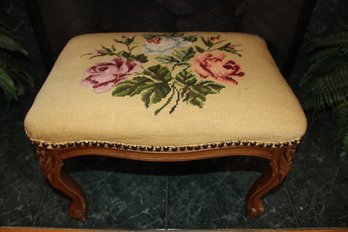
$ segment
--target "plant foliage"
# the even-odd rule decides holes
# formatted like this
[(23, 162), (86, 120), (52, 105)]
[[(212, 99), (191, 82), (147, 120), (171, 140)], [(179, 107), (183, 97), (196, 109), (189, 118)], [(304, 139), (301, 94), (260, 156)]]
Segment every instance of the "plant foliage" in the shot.
[(314, 40), (309, 52), (309, 66), (300, 83), (301, 88), (300, 97), (304, 109), (309, 110), (315, 110), (327, 108), (335, 109), (339, 117), (338, 121), (343, 131), (343, 144), (345, 150), (348, 151), (348, 26), (344, 26), (342, 31), (333, 34), (327, 37), (321, 38)]
[(32, 89), (34, 85), (33, 78), (26, 72), (21, 63), (21, 62), (28, 54), (27, 50), (20, 44), (16, 38), (6, 26), (0, 24), (0, 93), (5, 97), (7, 101), (17, 100), (19, 95), (20, 96), (25, 93), (26, 85), (29, 85)]

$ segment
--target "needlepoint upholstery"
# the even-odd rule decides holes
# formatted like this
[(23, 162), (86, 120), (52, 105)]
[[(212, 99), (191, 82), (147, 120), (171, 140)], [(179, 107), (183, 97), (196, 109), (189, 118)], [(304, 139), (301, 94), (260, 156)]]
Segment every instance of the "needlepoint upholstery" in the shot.
[(70, 40), (60, 55), (47, 79), (36, 98), (25, 120), (25, 128), (30, 140), (56, 144), (80, 141), (103, 141), (135, 145), (170, 146), (180, 146), (229, 141), (245, 141), (261, 143), (282, 143), (300, 139), (306, 130), (306, 120), (298, 101), (279, 71), (267, 48), (266, 43), (258, 36), (239, 33), (187, 32), (181, 33), (113, 33), (80, 35)]

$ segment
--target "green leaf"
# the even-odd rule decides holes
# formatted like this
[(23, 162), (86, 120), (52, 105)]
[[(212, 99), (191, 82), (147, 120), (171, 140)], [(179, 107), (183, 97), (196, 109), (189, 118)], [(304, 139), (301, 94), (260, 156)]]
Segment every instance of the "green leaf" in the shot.
[(181, 37), (185, 34), (181, 32), (173, 32), (171, 33), (165, 33), (164, 36), (167, 37)]
[(181, 83), (185, 86), (190, 86), (196, 83), (197, 81), (196, 76), (194, 75), (190, 72), (186, 70), (184, 70), (182, 71), (176, 75), (175, 79)]
[(140, 55), (132, 56), (133, 59), (138, 61), (142, 63), (144, 63), (148, 62), (148, 57), (147, 56), (143, 54), (138, 54)]
[(5, 69), (1, 68), (0, 69), (0, 87), (5, 95), (7, 99), (9, 101), (13, 99), (17, 100), (16, 86), (15, 85), (12, 79), (8, 74)]
[(165, 56), (156, 57), (156, 61), (157, 60), (162, 63), (166, 64), (177, 63), (181, 62), (172, 56), (165, 55)]
[(333, 107), (344, 102), (344, 101), (348, 101), (348, 60), (343, 57), (337, 57), (334, 59), (326, 60), (314, 69), (311, 72), (309, 76), (307, 76), (307, 81), (303, 85), (300, 92), (300, 97), (303, 107), (307, 110), (318, 109), (322, 109), (326, 107)]
[(190, 65), (186, 62), (193, 58), (196, 52), (195, 51), (192, 47), (182, 50), (178, 50), (171, 53), (173, 54), (169, 56), (168, 55), (157, 57), (155, 58), (162, 63), (167, 64), (174, 64), (174, 67), (180, 65)]
[(201, 53), (205, 52), (205, 51), (202, 47), (196, 46), (195, 45), (196, 50)]
[(121, 54), (121, 56), (127, 59), (130, 59), (131, 58), (131, 54), (129, 52), (123, 51)]
[(6, 30), (2, 28), (0, 32), (0, 48), (15, 52), (18, 52), (24, 55), (28, 55), (29, 54), (26, 49), (24, 49), (22, 45), (17, 42), (14, 36), (11, 36), (11, 34), (8, 30), (8, 33), (3, 33), (7, 31), (3, 31)]
[(18, 77), (18, 80), (21, 81), (21, 80), (25, 82), (32, 88), (33, 88), (35, 84), (34, 81), (33, 77), (26, 72), (22, 66), (21, 62), (20, 61), (17, 57), (12, 55), (11, 53), (7, 52), (4, 50), (0, 50), (0, 67), (4, 68), (8, 74), (9, 76), (14, 77), (14, 76)]
[(16, 88), (16, 94), (17, 96), (21, 96), (25, 94), (25, 87), (23, 82), (18, 76), (14, 75), (11, 76), (11, 77), (13, 80), (15, 84)]
[(206, 100), (206, 96), (210, 94), (216, 94), (220, 92), (220, 90), (224, 88), (224, 86), (215, 82), (211, 81), (198, 81), (195, 75), (194, 75), (190, 72), (186, 70), (185, 70), (181, 72), (174, 78), (184, 86), (182, 89), (181, 96), (183, 99), (183, 101), (197, 107), (201, 108), (203, 107)]
[(190, 48), (189, 48), (182, 50), (177, 50), (173, 52), (173, 56), (179, 60), (181, 61), (179, 62), (186, 62), (190, 60), (192, 58), (193, 58), (196, 52), (195, 51), (191, 46)]
[(169, 87), (168, 83), (162, 83), (164, 82), (160, 83), (156, 83), (150, 86), (147, 90), (143, 92), (141, 98), (144, 103), (146, 108), (148, 108), (150, 105), (155, 104), (159, 102), (168, 95), (168, 94), (171, 90), (170, 85)]
[(113, 91), (112, 95), (115, 96), (133, 96), (139, 94), (145, 90), (151, 87), (151, 84), (152, 86), (154, 82), (150, 79), (144, 76), (137, 76), (131, 80), (127, 80), (117, 85)]
[(148, 68), (148, 70), (146, 70), (143, 72), (144, 74), (149, 76), (156, 80), (166, 82), (170, 81), (172, 79), (171, 74), (169, 70), (166, 66), (156, 65)]
[(123, 41), (115, 39), (114, 40), (115, 42), (127, 45), (127, 46), (132, 44), (134, 42), (135, 36), (131, 37), (124, 38), (126, 39)]
[(199, 91), (205, 95), (212, 94), (216, 94), (220, 92), (220, 90), (224, 88), (224, 86), (215, 82), (211, 81), (204, 81), (199, 83), (194, 87), (201, 90)]
[(242, 56), (238, 51), (238, 50), (231, 46), (231, 43), (227, 43), (221, 47), (217, 48), (218, 50), (228, 52), (234, 54), (235, 54), (241, 57)]
[(143, 35), (146, 40), (147, 38), (147, 40), (159, 37), (161, 36), (158, 34), (146, 34), (144, 35)]
[(205, 40), (202, 36), (201, 38), (204, 44), (208, 47), (212, 47), (213, 45), (213, 44), (210, 39)]
[(197, 41), (197, 36), (196, 36), (192, 35), (194, 36), (187, 36), (183, 37), (184, 41), (194, 42)]

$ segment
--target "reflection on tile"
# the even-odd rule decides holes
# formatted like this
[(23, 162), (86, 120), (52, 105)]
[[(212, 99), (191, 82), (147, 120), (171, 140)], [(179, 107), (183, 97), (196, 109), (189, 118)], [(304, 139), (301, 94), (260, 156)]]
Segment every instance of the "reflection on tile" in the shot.
[(348, 156), (340, 157), (335, 150), (339, 145), (334, 143), (338, 132), (335, 129), (334, 118), (331, 113), (322, 113), (315, 116), (314, 120), (308, 130), (308, 132), (297, 152), (297, 155), (293, 169), (288, 179), (288, 185), (291, 196), (293, 200), (295, 211), (298, 216), (301, 227), (315, 227), (319, 226), (326, 227), (344, 227), (348, 226)]
[(85, 193), (89, 204), (88, 216), (87, 221), (83, 223), (75, 221), (66, 214), (67, 208), (69, 201), (58, 193), (49, 188), (47, 195), (40, 213), (40, 217), (36, 226), (43, 226), (62, 225), (70, 227), (99, 228), (132, 228), (134, 229), (165, 228), (165, 181), (166, 179), (164, 175), (157, 175), (156, 167), (160, 170), (160, 164), (149, 164), (141, 162), (121, 160), (109, 158), (95, 157), (86, 157), (73, 160), (67, 165), (70, 172), (75, 169), (73, 176), (80, 185)]
[(296, 225), (290, 208), (290, 204), (283, 186), (267, 196), (264, 201), (266, 210), (263, 216), (257, 219), (252, 219), (244, 217), (244, 208), (245, 200), (248, 190), (261, 173), (253, 171), (245, 171), (251, 167), (257, 165), (255, 169), (262, 169), (265, 164), (261, 159), (232, 157), (234, 158), (215, 159), (204, 161), (197, 161), (173, 167), (177, 169), (177, 174), (174, 174), (169, 177), (168, 222), (168, 228), (199, 228), (203, 229), (208, 228), (259, 227), (295, 227)]
[(36, 214), (36, 212), (39, 208), (43, 190), (42, 184), (46, 182), (41, 175), (37, 161), (34, 153), (29, 142), (28, 142), (23, 130), (23, 125), (21, 122), (8, 120), (4, 120), (0, 122), (1, 127), (0, 132), (0, 171), (1, 175), (0, 182), (0, 225), (16, 225), (31, 226)]

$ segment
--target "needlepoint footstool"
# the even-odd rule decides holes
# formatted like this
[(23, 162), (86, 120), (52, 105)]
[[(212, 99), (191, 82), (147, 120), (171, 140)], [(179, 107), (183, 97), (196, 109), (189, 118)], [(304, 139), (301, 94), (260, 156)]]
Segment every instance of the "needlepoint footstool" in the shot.
[(258, 36), (240, 33), (185, 32), (187, 33), (113, 33), (80, 35), (70, 40), (60, 55), (25, 119), (25, 130), (36, 150), (41, 168), (51, 184), (72, 199), (68, 212), (74, 219), (85, 220), (87, 208), (86, 199), (80, 187), (63, 168), (64, 159), (88, 155), (97, 155), (136, 160), (163, 162), (175, 162), (241, 155), (261, 157), (269, 160), (269, 167), (250, 189), (246, 199), (246, 214), (253, 217), (259, 216), (265, 211), (261, 198), (272, 189), (281, 183), (291, 167), (295, 150), (306, 130), (306, 119), (297, 99), (280, 73), (268, 50), (265, 41)]

